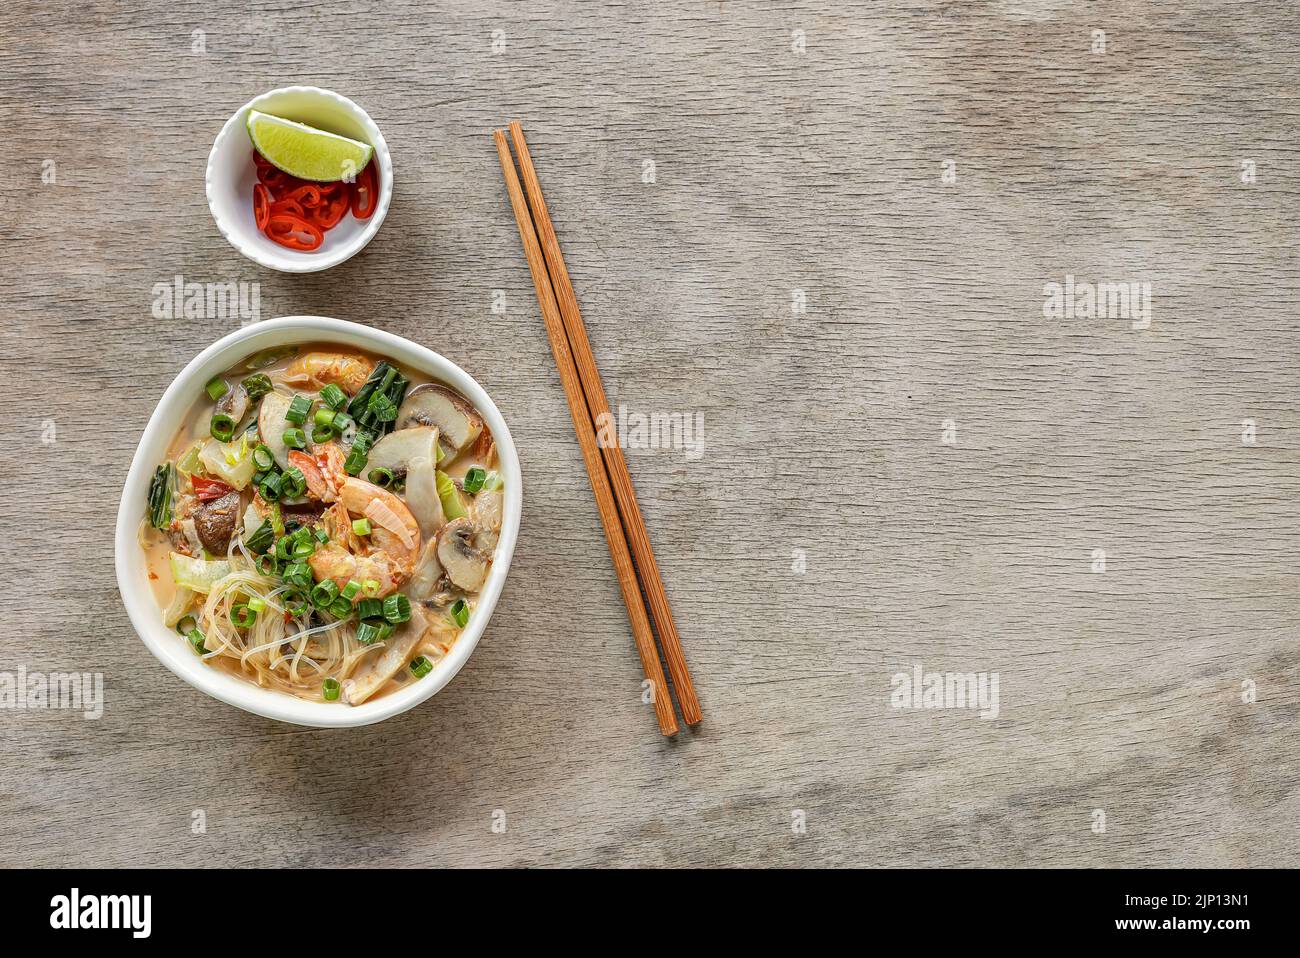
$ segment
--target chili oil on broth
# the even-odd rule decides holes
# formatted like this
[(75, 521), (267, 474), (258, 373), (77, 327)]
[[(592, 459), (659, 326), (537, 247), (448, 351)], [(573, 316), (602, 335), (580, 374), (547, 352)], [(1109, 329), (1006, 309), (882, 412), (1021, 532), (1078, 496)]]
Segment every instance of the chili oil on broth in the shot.
[[(169, 445), (172, 517), (165, 530), (154, 529), (147, 513), (140, 536), (154, 598), (169, 627), (193, 616), (207, 664), (248, 681), (308, 700), (360, 704), (416, 681), (445, 655), (471, 617), (497, 545), (503, 501), (499, 464), (490, 430), (472, 404), (445, 384), (370, 352), (324, 343), (309, 343), (251, 355), (216, 378), (226, 383), (227, 393), (215, 401), (201, 391)], [(352, 403), (363, 372), (367, 378), (386, 361), (406, 383), (395, 418), (371, 444), (367, 464), (354, 475), (322, 473), (326, 485), (272, 506), (261, 493), (261, 469), (240, 489), (235, 481), (247, 467), (243, 460), (268, 446), (257, 424), (266, 396), (246, 403), (229, 444), (222, 445), (212, 436), (212, 416), (250, 377), (266, 376), (280, 405), (298, 395), (309, 398), (303, 454), (316, 462), (324, 447), (334, 443), (333, 465), (356, 446), (355, 428), (316, 443), (311, 433), (325, 390), (336, 385)], [(395, 581), (365, 578), (348, 617), (310, 603), (326, 580), (341, 582), (340, 595), (356, 580), (335, 578), (326, 557), (306, 558), (311, 572), (306, 611), (290, 605), (293, 589), (264, 557), (247, 546), (278, 508), (286, 537), (311, 528), (317, 553), (342, 551), (361, 568), (372, 568), (378, 539), (402, 551)], [(198, 511), (212, 512), (197, 496), (197, 486), (215, 477), (239, 494), (233, 531), (224, 552), (211, 550), (196, 534)], [(399, 464), (414, 440), (427, 441), (430, 428), (437, 431), (432, 502), (421, 458), (404, 461), (408, 471), (392, 470), (399, 485), (371, 495), (371, 460)], [(382, 620), (392, 632), (368, 644), (360, 615), (364, 598), (383, 600), (401, 594), (410, 608), (410, 619)], [(241, 627), (238, 607), (260, 599), (265, 604), (249, 627)], [(212, 582), (188, 574), (191, 564), (207, 575), (221, 561), (231, 564), (226, 576)], [(177, 554), (188, 560), (180, 584), (172, 572)], [(361, 518), (371, 525), (364, 535), (351, 523)], [(348, 357), (347, 364), (330, 364), (320, 357)], [(324, 680), (340, 683), (331, 699)], [(374, 519), (353, 510), (363, 501)], [(276, 455), (275, 470), (284, 476), (283, 458)], [(218, 451), (224, 452), (215, 469), (209, 467)], [(317, 529), (330, 537), (321, 544)]]

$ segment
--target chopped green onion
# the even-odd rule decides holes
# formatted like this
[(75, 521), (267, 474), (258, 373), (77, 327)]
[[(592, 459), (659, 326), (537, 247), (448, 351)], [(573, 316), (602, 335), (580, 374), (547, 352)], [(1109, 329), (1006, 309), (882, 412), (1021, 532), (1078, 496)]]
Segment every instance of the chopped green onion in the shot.
[(311, 400), (305, 396), (299, 395), (295, 396), (285, 414), (285, 420), (296, 425), (300, 426), (306, 421), (311, 405)]
[(394, 475), (392, 471), (384, 467), (379, 467), (371, 470), (368, 476), (370, 482), (383, 488), (389, 488), (394, 482)]
[(359, 451), (364, 454), (368, 454), (374, 443), (376, 438), (374, 434), (367, 430), (358, 430), (354, 438), (352, 448), (355, 451)]
[(298, 541), (294, 543), (291, 555), (293, 558), (299, 560), (311, 557), (316, 552), (316, 543), (313, 536), (304, 541)]
[(333, 580), (325, 579), (313, 588), (311, 592), (311, 602), (319, 608), (328, 608), (338, 597), (339, 591), (337, 585)]
[(364, 645), (370, 645), (380, 640), (382, 632), (379, 625), (368, 622), (363, 622), (357, 627), (356, 636), (357, 641)]
[(219, 400), (229, 392), (229, 386), (219, 375), (210, 380), (205, 386), (205, 390), (209, 398), (214, 402)]
[(428, 658), (424, 656), (418, 656), (410, 662), (410, 670), (417, 679), (422, 678), (431, 672), (434, 667)]
[(347, 404), (348, 398), (341, 388), (335, 384), (331, 383), (325, 386), (320, 392), (320, 400), (332, 410), (336, 410), (340, 409)]
[(411, 617), (411, 606), (408, 597), (401, 593), (394, 593), (383, 600), (383, 615), (388, 622), (396, 624), (409, 621)]
[(287, 498), (296, 498), (302, 495), (306, 489), (306, 479), (300, 468), (292, 467), (281, 474), (282, 497)]
[(336, 679), (328, 678), (322, 682), (322, 698), (326, 701), (334, 701), (338, 699), (340, 694), (340, 684)]
[(316, 425), (330, 427), (332, 424), (336, 414), (334, 410), (327, 408), (319, 408), (314, 415), (314, 421)]
[(358, 536), (366, 536), (371, 534), (371, 525), (368, 518), (361, 518), (352, 521), (352, 532)]
[(285, 590), (281, 595), (287, 611), (294, 617), (300, 617), (307, 614), (310, 609), (308, 598), (302, 589), (296, 587)]
[(150, 523), (156, 530), (165, 531), (169, 529), (172, 521), (172, 464), (168, 462), (157, 467), (150, 485), (148, 501)]
[(282, 577), (285, 582), (303, 588), (310, 587), (312, 580), (310, 568), (306, 562), (294, 561), (286, 566)]
[(364, 598), (356, 606), (359, 617), (363, 619), (376, 619), (384, 617), (384, 604), (382, 600), (375, 598)]
[(307, 442), (307, 437), (302, 428), (292, 427), (285, 430), (283, 434), (283, 440), (288, 447), (294, 449), (305, 449)]
[(466, 493), (477, 494), (484, 486), (487, 476), (487, 471), (478, 466), (474, 466), (467, 471), (463, 481), (463, 488)]
[(265, 374), (259, 373), (243, 379), (242, 384), (251, 402), (255, 402), (274, 389), (271, 380)]
[(233, 437), (236, 424), (232, 417), (223, 413), (216, 413), (210, 419), (210, 432), (213, 438), (221, 442), (229, 442)]
[(281, 572), (280, 562), (273, 554), (269, 552), (258, 557), (257, 562), (258, 571), (263, 575), (270, 577), (278, 577)]
[(377, 392), (371, 398), (367, 406), (367, 411), (380, 423), (392, 422), (397, 418), (398, 407), (385, 395)]
[(240, 603), (232, 605), (230, 612), (230, 617), (233, 624), (238, 628), (247, 628), (253, 625), (257, 617), (257, 612), (251, 609), (248, 604)]
[(334, 435), (334, 430), (328, 426), (315, 426), (311, 433), (311, 439), (314, 444), (323, 444), (330, 441)]
[(263, 499), (273, 503), (278, 502), (281, 496), (282, 482), (280, 473), (271, 473), (264, 479), (259, 488), (260, 493)]
[(246, 547), (254, 554), (262, 554), (268, 552), (275, 540), (274, 530), (270, 520), (264, 520), (262, 524), (245, 542)]
[(285, 530), (280, 507), (277, 502), (270, 503), (270, 514), (274, 530), (277, 536), (283, 534)]
[(344, 431), (355, 424), (353, 418), (343, 411), (337, 411), (331, 424), (335, 431), (341, 435)]
[(341, 596), (351, 602), (361, 590), (361, 584), (354, 580), (349, 580), (341, 592)]
[(464, 628), (469, 618), (469, 609), (465, 599), (458, 599), (451, 607), (450, 611), (453, 619), (459, 627)]
[(266, 609), (266, 600), (259, 596), (252, 596), (247, 603), (249, 610), (260, 613)]
[(354, 476), (358, 475), (364, 468), (367, 462), (367, 457), (364, 452), (359, 451), (355, 444), (346, 458), (344, 465), (345, 470), (349, 475)]
[(187, 636), (189, 632), (197, 628), (197, 619), (192, 615), (186, 615), (178, 621), (176, 625), (176, 630), (182, 635)]
[(317, 527), (314, 531), (314, 536), (319, 544), (325, 544), (329, 542), (329, 533), (322, 527)]
[(208, 653), (204, 643), (204, 634), (196, 628), (190, 631), (187, 636), (189, 642), (196, 653), (202, 655)]
[(275, 467), (275, 461), (273, 452), (266, 444), (258, 444), (253, 451), (253, 461), (256, 468), (261, 471), (268, 471)]
[(328, 610), (336, 619), (346, 619), (352, 614), (353, 610), (351, 603), (340, 595), (329, 605)]
[(362, 583), (362, 589), (367, 595), (372, 596), (376, 594), (379, 590), (380, 585), (377, 580), (369, 579), (365, 579)]

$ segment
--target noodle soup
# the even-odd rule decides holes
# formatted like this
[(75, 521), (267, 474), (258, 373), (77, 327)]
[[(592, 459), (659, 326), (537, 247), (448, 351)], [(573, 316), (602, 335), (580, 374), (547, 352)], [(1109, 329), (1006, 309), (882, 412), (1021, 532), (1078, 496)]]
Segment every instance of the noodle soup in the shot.
[(474, 613), (479, 592), (488, 576), (501, 528), (504, 484), (491, 431), (475, 407), (457, 392), (380, 357), (329, 343), (263, 350), (209, 381), (154, 473), (140, 539), (161, 617), (208, 664), (254, 683), (308, 700), (357, 705), (424, 677), (449, 650)]

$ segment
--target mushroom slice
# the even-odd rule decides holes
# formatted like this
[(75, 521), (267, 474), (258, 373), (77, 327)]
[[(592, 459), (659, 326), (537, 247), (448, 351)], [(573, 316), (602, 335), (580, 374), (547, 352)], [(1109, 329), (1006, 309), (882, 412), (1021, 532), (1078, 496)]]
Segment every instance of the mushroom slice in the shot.
[(210, 553), (223, 555), (227, 553), (240, 513), (240, 493), (233, 491), (212, 501), (199, 504), (193, 512), (193, 519), (197, 535), (204, 548)]
[(439, 533), (437, 557), (451, 582), (466, 592), (475, 592), (483, 585), (491, 557), (475, 546), (474, 539), (476, 528), (469, 517), (460, 517), (447, 524)]
[(260, 441), (268, 446), (281, 470), (289, 469), (288, 447), (284, 440), (284, 433), (292, 425), (284, 418), (292, 402), (292, 398), (277, 392), (272, 392), (265, 395), (261, 401), (258, 416), (258, 429)]
[(368, 457), (367, 469), (386, 468), (398, 479), (405, 482), (405, 501), (425, 537), (434, 536), (446, 521), (436, 487), (435, 468), (439, 430), (435, 427), (418, 425), (389, 433), (373, 446)]
[(401, 670), (409, 662), (427, 627), (425, 616), (418, 605), (412, 604), (411, 609), (411, 620), (395, 633), (378, 655), (359, 668), (351, 678), (342, 683), (342, 691), (349, 704), (354, 706), (363, 703)]
[(439, 441), (449, 461), (476, 440), (483, 431), (484, 423), (477, 411), (460, 395), (442, 385), (424, 384), (409, 391), (399, 409), (396, 424), (398, 430), (418, 425), (435, 426), (439, 432)]

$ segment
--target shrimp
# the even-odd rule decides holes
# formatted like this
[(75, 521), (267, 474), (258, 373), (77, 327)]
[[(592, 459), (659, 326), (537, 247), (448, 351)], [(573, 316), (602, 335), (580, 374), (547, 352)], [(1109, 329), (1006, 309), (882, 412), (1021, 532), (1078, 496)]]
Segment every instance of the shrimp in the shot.
[(290, 382), (305, 382), (308, 386), (318, 389), (330, 384), (337, 385), (351, 395), (359, 391), (376, 365), (375, 361), (356, 353), (313, 351), (299, 356), (286, 367), (284, 378)]
[[(369, 579), (379, 584), (375, 596), (382, 597), (395, 591), (411, 577), (421, 552), (421, 536), (418, 524), (402, 500), (394, 494), (363, 480), (348, 477), (340, 484), (339, 499), (328, 515), (327, 521), (333, 528), (330, 542), (316, 551), (308, 561), (317, 580), (332, 579), (342, 590), (351, 579), (362, 583)], [(368, 548), (357, 537), (351, 536), (350, 516), (366, 517), (371, 523)]]
[(296, 450), (289, 451), (287, 457), (289, 464), (299, 469), (303, 474), (309, 495), (313, 498), (325, 503), (332, 503), (337, 500), (342, 481), (346, 478), (345, 457), (337, 444), (331, 442), (316, 446), (312, 456)]

